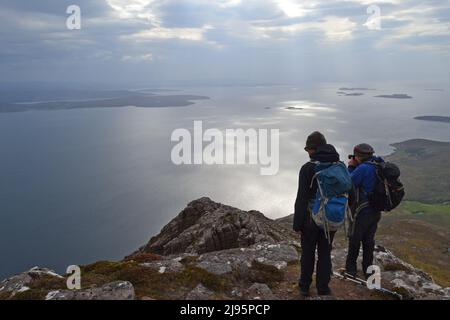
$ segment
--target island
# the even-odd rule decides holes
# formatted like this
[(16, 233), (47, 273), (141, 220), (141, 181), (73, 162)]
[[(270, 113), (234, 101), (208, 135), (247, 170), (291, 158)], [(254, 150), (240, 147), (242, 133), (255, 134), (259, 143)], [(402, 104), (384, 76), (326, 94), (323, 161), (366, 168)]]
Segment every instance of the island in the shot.
[(340, 91), (372, 91), (376, 90), (376, 89), (361, 87), (344, 87), (342, 88), (337, 89)]
[(338, 95), (343, 96), (361, 96), (365, 94), (363, 93), (351, 93), (341, 92), (337, 92)]
[(406, 94), (390, 94), (388, 95), (378, 95), (374, 97), (379, 98), (384, 98), (401, 99), (412, 99), (412, 97)]
[(127, 107), (131, 106), (135, 107), (148, 108), (177, 107), (181, 107), (193, 105), (195, 100), (200, 100), (209, 99), (209, 97), (196, 95), (169, 95), (151, 94), (139, 92), (127, 92), (127, 94), (109, 98), (78, 100), (65, 100), (53, 101), (14, 103), (0, 103), (0, 113), (20, 112), (37, 110), (36, 111), (62, 110), (75, 109), (98, 108)]
[(414, 117), (414, 119), (419, 120), (430, 121), (439, 122), (450, 123), (450, 117), (448, 116), (416, 116), (418, 117)]

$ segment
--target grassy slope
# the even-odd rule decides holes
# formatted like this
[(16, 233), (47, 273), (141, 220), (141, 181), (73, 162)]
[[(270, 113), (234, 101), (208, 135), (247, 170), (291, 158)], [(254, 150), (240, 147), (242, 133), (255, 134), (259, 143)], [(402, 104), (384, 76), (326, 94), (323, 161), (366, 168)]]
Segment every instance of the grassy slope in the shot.
[(406, 187), (407, 199), (417, 201), (428, 203), (441, 203), (450, 201), (450, 168), (447, 164), (450, 158), (450, 142), (440, 142), (418, 139), (398, 143), (392, 145), (397, 149), (394, 153), (386, 158), (389, 161), (396, 163), (400, 166), (402, 173), (402, 180)]
[(389, 248), (397, 255), (404, 260), (432, 275), (435, 281), (442, 286), (450, 286), (450, 274), (448, 271), (450, 264), (450, 256), (448, 249), (450, 246), (450, 205), (432, 205), (406, 201), (400, 208), (391, 213), (384, 214), (380, 224), (377, 236), (377, 241)]
[(401, 179), (405, 186), (407, 200), (398, 209), (391, 213), (384, 214), (377, 237), (381, 242), (394, 251), (399, 257), (431, 274), (437, 283), (444, 286), (450, 286), (450, 275), (448, 271), (450, 264), (450, 255), (448, 251), (450, 244), (450, 188), (450, 166), (446, 165), (450, 157), (450, 143), (416, 139), (394, 144), (396, 151), (385, 159), (399, 165), (402, 172)]

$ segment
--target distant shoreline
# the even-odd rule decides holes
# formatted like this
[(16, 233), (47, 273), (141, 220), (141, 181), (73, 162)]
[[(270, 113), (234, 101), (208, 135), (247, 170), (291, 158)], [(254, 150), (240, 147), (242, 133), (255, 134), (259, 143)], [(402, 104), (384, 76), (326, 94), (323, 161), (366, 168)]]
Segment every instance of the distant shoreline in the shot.
[(413, 119), (425, 121), (439, 122), (446, 123), (450, 123), (450, 117), (448, 116), (417, 116)]
[(18, 103), (10, 103), (0, 104), (0, 113), (10, 113), (30, 111), (44, 111), (61, 110), (80, 109), (103, 108), (115, 108), (132, 106), (142, 108), (155, 108), (178, 107), (185, 107), (195, 104), (195, 100), (206, 100), (211, 98), (206, 96), (194, 95), (161, 95), (151, 94), (135, 93), (130, 95), (112, 98), (93, 99), (85, 100), (67, 100), (40, 102)]

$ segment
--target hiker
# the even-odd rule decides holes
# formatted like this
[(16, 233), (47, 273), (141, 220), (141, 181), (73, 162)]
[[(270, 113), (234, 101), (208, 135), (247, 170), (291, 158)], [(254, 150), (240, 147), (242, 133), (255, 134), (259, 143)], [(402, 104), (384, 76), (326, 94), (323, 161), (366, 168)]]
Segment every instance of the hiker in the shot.
[(353, 155), (349, 156), (348, 168), (354, 185), (354, 192), (351, 200), (352, 212), (354, 221), (350, 229), (348, 251), (346, 262), (346, 273), (353, 277), (357, 277), (357, 259), (359, 254), (361, 243), (363, 248), (362, 270), (366, 278), (368, 277), (367, 270), (373, 263), (373, 255), (375, 244), (375, 236), (381, 216), (381, 211), (373, 207), (369, 201), (368, 195), (374, 191), (377, 183), (377, 172), (376, 163), (384, 163), (382, 158), (374, 156), (374, 149), (369, 144), (363, 143), (354, 147), (354, 151)]
[[(301, 272), (299, 282), (300, 293), (304, 296), (308, 296), (315, 264), (315, 253), (317, 248), (318, 255), (316, 275), (316, 284), (318, 295), (330, 295), (331, 291), (329, 285), (332, 271), (331, 252), (335, 231), (326, 232), (316, 224), (312, 217), (311, 208), (312, 204), (316, 198), (318, 189), (317, 182), (314, 178), (317, 171), (316, 163), (334, 163), (339, 161), (339, 155), (333, 146), (328, 144), (324, 136), (319, 132), (314, 132), (308, 136), (304, 150), (308, 153), (311, 160), (302, 166), (299, 176), (299, 184), (295, 207), (293, 226), (294, 231), (299, 232), (301, 236), (301, 245), (302, 249), (301, 258)], [(343, 166), (344, 172), (348, 175), (345, 165), (341, 163)], [(349, 185), (351, 188), (351, 181), (348, 177)]]

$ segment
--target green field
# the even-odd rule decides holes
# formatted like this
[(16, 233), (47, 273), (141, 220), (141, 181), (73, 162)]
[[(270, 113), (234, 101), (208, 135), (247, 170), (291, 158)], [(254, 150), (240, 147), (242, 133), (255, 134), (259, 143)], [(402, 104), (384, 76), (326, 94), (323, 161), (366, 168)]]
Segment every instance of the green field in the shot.
[(446, 228), (450, 230), (450, 204), (427, 204), (414, 201), (405, 201), (396, 211), (391, 214), (397, 217), (410, 218), (414, 218), (419, 220), (428, 222), (440, 227)]
[(450, 255), (449, 251), (450, 245), (450, 204), (428, 204), (412, 201), (405, 201), (399, 208), (392, 212), (383, 214), (383, 215), (377, 235), (377, 241), (389, 248), (402, 259), (418, 268), (422, 269), (431, 275), (437, 283), (443, 286), (450, 286), (450, 274), (449, 270), (450, 262)]

